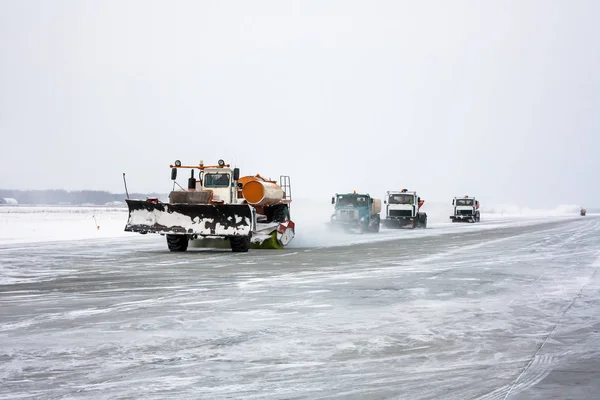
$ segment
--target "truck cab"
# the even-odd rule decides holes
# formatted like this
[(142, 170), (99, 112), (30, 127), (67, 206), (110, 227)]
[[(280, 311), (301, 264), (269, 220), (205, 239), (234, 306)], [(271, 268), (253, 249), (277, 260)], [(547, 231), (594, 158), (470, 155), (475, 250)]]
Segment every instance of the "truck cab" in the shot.
[(226, 204), (230, 204), (236, 202), (233, 174), (233, 170), (229, 168), (207, 168), (202, 172), (200, 177), (201, 189), (205, 191), (212, 191), (212, 200), (215, 202), (223, 202)]
[(405, 188), (400, 191), (388, 191), (386, 194), (385, 205), (386, 203), (386, 216), (385, 223), (386, 227), (394, 228), (407, 227), (414, 228), (421, 227), (425, 228), (427, 224), (427, 217), (426, 213), (420, 212), (420, 208), (423, 206), (424, 202), (415, 191), (409, 191)]
[(331, 202), (334, 207), (334, 212), (331, 218), (331, 225), (347, 228), (357, 228), (363, 231), (379, 232), (380, 218), (379, 214), (381, 207), (381, 203), (379, 199), (372, 198), (369, 194), (362, 194), (354, 192), (354, 193), (339, 194), (337, 193), (332, 197)]
[[(196, 168), (200, 170), (196, 179), (194, 168), (190, 169), (190, 175), (187, 189), (180, 187), (176, 190), (174, 184), (174, 190), (170, 193), (169, 198), (171, 203), (235, 204), (239, 203), (238, 198), (238, 193), (237, 182), (239, 178), (239, 168), (230, 169), (229, 164), (225, 164), (223, 160), (219, 160), (218, 165), (212, 166), (204, 166), (202, 160)], [(178, 159), (172, 167), (171, 178), (174, 182), (177, 177), (177, 168), (183, 168)]]
[(453, 215), (449, 218), (454, 222), (480, 222), (479, 201), (474, 197), (465, 196), (463, 197), (455, 197), (452, 202), (453, 208)]

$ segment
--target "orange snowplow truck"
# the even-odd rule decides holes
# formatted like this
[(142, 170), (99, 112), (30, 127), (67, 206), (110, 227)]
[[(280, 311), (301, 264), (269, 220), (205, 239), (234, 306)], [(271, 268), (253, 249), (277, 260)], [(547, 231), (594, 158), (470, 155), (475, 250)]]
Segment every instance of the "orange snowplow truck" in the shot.
[[(282, 248), (292, 240), (295, 234), (295, 225), (290, 219), (291, 187), (289, 176), (281, 176), (279, 182), (263, 178), (261, 175), (240, 177), (239, 168), (232, 168), (221, 159), (216, 165), (206, 167), (202, 161), (198, 165), (182, 165), (178, 159), (175, 164), (170, 165), (173, 188), (169, 195), (169, 201), (164, 203), (155, 198), (148, 198), (144, 200), (126, 200), (129, 210), (129, 215), (125, 231), (166, 235), (169, 251), (186, 251), (190, 240), (201, 239), (229, 240), (232, 252), (246, 252), (251, 248)], [(176, 182), (179, 169), (190, 169), (186, 190)]]

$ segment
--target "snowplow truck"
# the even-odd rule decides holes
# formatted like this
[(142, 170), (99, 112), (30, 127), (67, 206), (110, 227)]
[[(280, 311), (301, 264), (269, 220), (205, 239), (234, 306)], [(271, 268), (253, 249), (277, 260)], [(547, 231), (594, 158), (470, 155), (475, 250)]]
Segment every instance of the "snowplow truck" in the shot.
[(419, 197), (415, 191), (409, 191), (405, 188), (400, 191), (388, 191), (386, 194), (386, 200), (384, 201), (386, 205), (386, 217), (383, 222), (385, 228), (427, 228), (427, 214), (419, 210), (425, 202)]
[(449, 216), (452, 222), (468, 222), (472, 223), (476, 222), (480, 222), (479, 201), (474, 197), (465, 196), (463, 197), (455, 197), (452, 202), (454, 209), (453, 215)]
[(334, 212), (331, 217), (330, 222), (330, 227), (337, 229), (341, 229), (347, 232), (357, 231), (362, 233), (373, 232), (379, 232), (380, 222), (381, 200), (372, 197), (368, 194), (361, 194), (354, 191), (353, 193), (339, 194), (337, 192), (331, 200), (331, 204), (334, 205)]
[(586, 212), (587, 212), (585, 208), (581, 208), (580, 212), (580, 216), (586, 216)]
[[(143, 233), (157, 233), (165, 236), (169, 250), (175, 252), (187, 251), (190, 240), (212, 240), (229, 241), (232, 252), (246, 252), (251, 248), (282, 248), (292, 240), (295, 234), (295, 225), (290, 219), (291, 185), (289, 176), (281, 176), (279, 182), (263, 178), (261, 175), (240, 177), (239, 168), (232, 168), (221, 159), (215, 166), (205, 166), (201, 161), (199, 165), (182, 165), (178, 159), (174, 165), (170, 165), (173, 189), (170, 193), (168, 202), (164, 203), (155, 198), (148, 198), (144, 200), (126, 200), (129, 210), (129, 217), (124, 231)], [(176, 182), (177, 174), (182, 168), (190, 171), (186, 190)]]

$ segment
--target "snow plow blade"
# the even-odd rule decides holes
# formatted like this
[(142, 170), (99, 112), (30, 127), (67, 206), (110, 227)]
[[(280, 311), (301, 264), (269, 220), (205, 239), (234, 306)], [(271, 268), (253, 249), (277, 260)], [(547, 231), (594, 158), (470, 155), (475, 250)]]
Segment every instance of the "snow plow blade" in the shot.
[(383, 221), (382, 219), (382, 224), (385, 228), (392, 229), (396, 229), (407, 228), (414, 229), (416, 226), (416, 221), (412, 219), (384, 219)]
[(249, 236), (255, 228), (255, 209), (249, 205), (233, 204), (214, 205), (210, 204), (176, 204), (146, 201), (142, 200), (126, 200), (129, 210), (129, 215), (125, 230), (130, 232), (172, 234), (186, 234), (190, 235), (226, 237), (237, 236)]

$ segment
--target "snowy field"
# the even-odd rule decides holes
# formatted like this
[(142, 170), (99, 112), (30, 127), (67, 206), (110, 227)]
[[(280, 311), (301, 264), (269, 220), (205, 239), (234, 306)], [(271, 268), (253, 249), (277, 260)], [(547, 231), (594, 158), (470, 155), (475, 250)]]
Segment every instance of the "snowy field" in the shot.
[(279, 251), (268, 250), (237, 254), (221, 250), (194, 249), (182, 254), (169, 253), (163, 237), (123, 232), (127, 211), (120, 208), (0, 207), (0, 399), (167, 399), (447, 399), (596, 398), (600, 390), (600, 277), (600, 219), (596, 214), (580, 218), (572, 206), (543, 211), (512, 208), (512, 212), (484, 213), (480, 224), (449, 224), (449, 207), (429, 207), (430, 224), (426, 230), (383, 230), (377, 235), (330, 235), (322, 229), (331, 208), (302, 202), (291, 209), (299, 231), (290, 248)]

